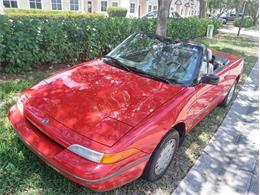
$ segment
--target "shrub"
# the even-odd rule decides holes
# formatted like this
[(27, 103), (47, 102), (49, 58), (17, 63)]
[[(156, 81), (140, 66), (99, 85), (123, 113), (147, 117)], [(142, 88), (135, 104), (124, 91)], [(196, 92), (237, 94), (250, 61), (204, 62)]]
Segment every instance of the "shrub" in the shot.
[(109, 16), (110, 17), (126, 17), (127, 13), (127, 9), (123, 7), (109, 7), (107, 8), (107, 12)]
[[(245, 16), (244, 19), (242, 26), (243, 27), (248, 28), (254, 25), (254, 24), (253, 20), (251, 16)], [(239, 27), (241, 24), (241, 18), (236, 18), (234, 21), (234, 26)]]
[[(43, 64), (76, 63), (99, 56), (110, 46), (114, 47), (132, 33), (137, 31), (141, 31), (154, 33), (156, 26), (156, 19), (139, 19), (100, 17), (51, 17), (17, 16), (13, 17), (7, 16), (0, 16), (0, 71), (9, 72), (13, 72), (28, 71), (34, 66)], [(219, 27), (220, 23), (216, 20), (192, 18), (186, 18), (179, 20), (169, 19), (168, 28), (168, 36), (183, 39), (188, 39), (196, 37), (205, 36), (207, 25), (211, 23), (215, 24), (215, 31)]]

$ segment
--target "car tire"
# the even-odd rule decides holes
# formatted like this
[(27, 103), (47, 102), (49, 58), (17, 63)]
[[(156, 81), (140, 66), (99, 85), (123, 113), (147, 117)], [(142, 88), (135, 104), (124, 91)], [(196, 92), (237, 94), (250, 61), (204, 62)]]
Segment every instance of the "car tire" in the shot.
[(159, 179), (164, 175), (171, 163), (174, 155), (177, 150), (179, 145), (180, 137), (178, 131), (174, 130), (168, 133), (161, 141), (152, 154), (145, 168), (143, 173), (142, 178), (147, 180), (150, 181), (155, 181)]
[(236, 87), (237, 83), (237, 81), (235, 81), (235, 82), (231, 87), (229, 91), (222, 102), (221, 102), (220, 106), (223, 107), (227, 107), (230, 103), (235, 92)]

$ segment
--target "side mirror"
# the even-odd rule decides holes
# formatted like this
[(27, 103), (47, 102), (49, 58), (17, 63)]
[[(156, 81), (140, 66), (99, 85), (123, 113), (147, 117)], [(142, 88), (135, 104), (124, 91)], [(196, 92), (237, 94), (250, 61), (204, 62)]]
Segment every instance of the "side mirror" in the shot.
[(205, 74), (207, 75), (203, 75), (201, 79), (201, 83), (209, 84), (213, 85), (217, 85), (219, 82), (219, 77), (215, 74)]
[(113, 49), (111, 45), (106, 45), (103, 50), (102, 55), (106, 55), (107, 54), (111, 51), (113, 50), (111, 49)]

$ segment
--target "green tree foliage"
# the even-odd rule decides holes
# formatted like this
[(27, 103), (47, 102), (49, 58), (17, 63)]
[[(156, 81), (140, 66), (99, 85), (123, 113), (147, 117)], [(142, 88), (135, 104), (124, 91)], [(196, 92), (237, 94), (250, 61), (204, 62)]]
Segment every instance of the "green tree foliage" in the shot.
[(259, 0), (251, 0), (248, 2), (247, 9), (247, 14), (252, 17), (253, 21), (253, 25), (256, 25), (259, 18)]
[[(210, 13), (213, 14), (217, 14), (221, 15), (221, 14), (230, 12), (230, 10), (235, 10), (237, 17), (240, 15), (243, 9), (244, 0), (208, 0), (208, 8)], [(253, 20), (253, 25), (256, 25), (257, 22), (259, 17), (259, 0), (248, 0), (247, 3), (246, 11), (246, 15), (251, 16)], [(247, 23), (249, 24), (251, 23), (250, 19), (247, 19)], [(239, 19), (237, 19), (236, 24), (237, 26), (239, 21)]]
[[(245, 16), (244, 19), (242, 26), (243, 27), (248, 28), (254, 25), (253, 20), (251, 16)], [(241, 24), (241, 18), (236, 18), (234, 21), (234, 26), (239, 27)]]
[(219, 15), (230, 12), (232, 9), (236, 10), (236, 14), (237, 13), (241, 12), (243, 3), (243, 0), (208, 0), (208, 8), (210, 13), (213, 14), (219, 14)]

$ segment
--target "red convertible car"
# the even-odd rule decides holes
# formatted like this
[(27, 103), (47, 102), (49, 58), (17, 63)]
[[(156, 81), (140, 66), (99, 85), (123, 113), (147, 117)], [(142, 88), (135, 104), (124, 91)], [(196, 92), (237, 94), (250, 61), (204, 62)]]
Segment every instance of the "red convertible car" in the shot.
[(58, 73), (42, 81), (36, 85), (22, 92), (16, 104), (11, 107), (8, 114), (10, 122), (25, 145), (47, 164), (61, 174), (70, 179), (93, 190), (100, 191), (110, 190), (134, 180), (141, 176), (150, 181), (155, 181), (162, 177), (171, 163), (175, 152), (183, 142), (186, 134), (213, 109), (218, 105), (227, 106), (230, 102), (241, 73), (244, 62), (242, 58), (222, 52), (211, 50), (200, 44), (192, 42), (186, 42), (164, 38), (152, 34), (142, 33), (135, 33), (130, 36), (108, 54), (96, 59), (85, 62)]

